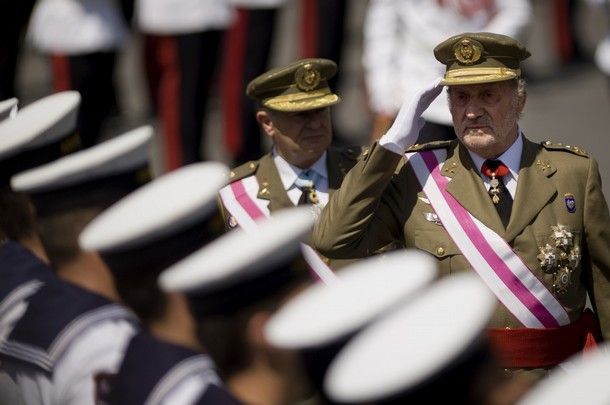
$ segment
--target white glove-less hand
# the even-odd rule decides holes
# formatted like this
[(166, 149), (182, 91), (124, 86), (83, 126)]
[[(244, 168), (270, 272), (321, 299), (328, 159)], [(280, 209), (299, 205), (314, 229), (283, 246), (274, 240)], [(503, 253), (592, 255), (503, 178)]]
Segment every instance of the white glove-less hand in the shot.
[(401, 107), (397, 116), (387, 133), (380, 138), (379, 144), (385, 148), (391, 151), (401, 155), (412, 145), (416, 142), (420, 131), (426, 121), (420, 116), (429, 106), (436, 97), (442, 92), (443, 86), (438, 84), (443, 79), (439, 77), (432, 82), (415, 93), (411, 99), (405, 101)]

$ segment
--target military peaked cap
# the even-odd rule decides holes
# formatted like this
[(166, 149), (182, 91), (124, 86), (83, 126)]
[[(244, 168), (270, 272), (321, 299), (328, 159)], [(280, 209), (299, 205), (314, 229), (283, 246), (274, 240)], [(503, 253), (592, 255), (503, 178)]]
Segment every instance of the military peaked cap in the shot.
[(434, 54), (437, 60), (447, 66), (442, 85), (457, 85), (496, 82), (514, 79), (521, 76), (520, 62), (532, 55), (519, 41), (507, 36), (493, 33), (480, 32), (478, 33), (465, 33), (454, 36), (444, 41), (435, 47)]
[(273, 69), (259, 76), (250, 82), (246, 91), (247, 95), (261, 103), (265, 107), (278, 111), (291, 112), (303, 111), (326, 107), (336, 104), (340, 101), (340, 97), (332, 92), (328, 85), (328, 80), (334, 76), (337, 70), (337, 66), (333, 61), (326, 59), (303, 59), (282, 67)]

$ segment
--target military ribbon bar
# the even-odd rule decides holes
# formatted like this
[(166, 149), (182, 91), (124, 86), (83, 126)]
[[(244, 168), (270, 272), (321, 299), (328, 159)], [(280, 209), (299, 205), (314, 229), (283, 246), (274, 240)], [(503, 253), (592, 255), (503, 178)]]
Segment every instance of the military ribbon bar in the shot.
[(544, 285), (537, 278), (508, 244), (499, 235), (475, 218), (445, 190), (449, 179), (439, 174), (447, 154), (443, 149), (416, 153), (406, 153), (406, 159), (412, 167), (430, 203), (447, 231), (468, 262), (502, 303), (526, 328), (551, 328), (569, 324), (570, 320), (564, 308)]

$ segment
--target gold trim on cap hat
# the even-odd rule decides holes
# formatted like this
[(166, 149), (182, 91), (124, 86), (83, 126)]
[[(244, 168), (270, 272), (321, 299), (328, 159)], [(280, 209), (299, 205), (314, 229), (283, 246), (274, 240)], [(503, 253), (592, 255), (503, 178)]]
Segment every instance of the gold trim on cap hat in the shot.
[(471, 65), (479, 61), (481, 56), (483, 47), (479, 42), (473, 40), (467, 39), (462, 39), (454, 48), (454, 54), (457, 60), (461, 63), (467, 65)]
[(340, 99), (337, 95), (330, 92), (328, 88), (324, 89), (320, 89), (309, 93), (300, 93), (277, 96), (267, 99), (262, 102), (264, 106), (275, 110), (288, 112), (293, 111), (302, 111), (325, 107), (338, 103)]
[(521, 73), (520, 69), (514, 69), (495, 67), (482, 68), (471, 68), (455, 69), (447, 71), (443, 79), (440, 84), (445, 85), (476, 84), (502, 81), (514, 79), (519, 77)]
[(316, 66), (310, 63), (308, 63), (298, 69), (295, 73), (295, 81), (298, 88), (303, 91), (310, 91), (315, 89), (319, 85), (321, 78), (321, 74), (319, 70)]

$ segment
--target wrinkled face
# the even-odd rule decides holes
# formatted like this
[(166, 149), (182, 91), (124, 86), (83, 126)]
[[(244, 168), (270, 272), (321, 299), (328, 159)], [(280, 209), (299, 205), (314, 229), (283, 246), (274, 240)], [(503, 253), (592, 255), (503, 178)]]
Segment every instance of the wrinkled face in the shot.
[(332, 129), (329, 107), (299, 112), (283, 112), (268, 110), (259, 110), (256, 115), (257, 120), (267, 135), (271, 137), (278, 152), (286, 161), (300, 168), (307, 168), (314, 164), (330, 145), (332, 138)]
[(449, 86), (449, 103), (455, 131), (458, 138), (468, 149), (485, 158), (496, 158), (509, 148), (518, 136), (518, 119), (525, 103), (525, 95), (519, 96), (516, 81), (511, 80), (492, 83)]

